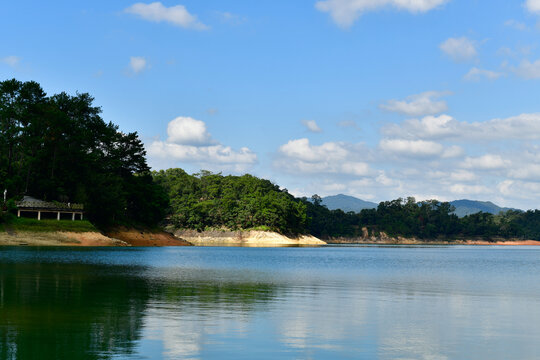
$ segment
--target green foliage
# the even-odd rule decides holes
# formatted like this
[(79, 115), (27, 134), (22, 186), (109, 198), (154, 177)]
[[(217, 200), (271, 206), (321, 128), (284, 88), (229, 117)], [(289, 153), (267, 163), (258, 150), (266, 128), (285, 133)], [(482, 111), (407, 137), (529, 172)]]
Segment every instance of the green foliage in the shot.
[(20, 218), (12, 217), (6, 222), (10, 228), (16, 231), (41, 232), (54, 232), (58, 231), (77, 232), (92, 232), (99, 231), (89, 221), (83, 220), (72, 221), (70, 220), (59, 220), (61, 221), (47, 219), (41, 220), (26, 218)]
[(181, 169), (169, 169), (164, 171), (153, 172), (154, 181), (162, 187), (169, 196), (172, 211), (170, 219), (175, 227), (202, 230), (209, 228), (224, 228), (233, 230), (257, 228), (261, 227), (284, 233), (296, 234), (305, 232), (307, 219), (306, 212), (306, 205), (268, 180), (260, 179), (250, 175), (236, 176), (224, 176), (206, 171), (191, 176)]
[(163, 216), (168, 203), (160, 188), (153, 184), (146, 161), (144, 147), (136, 133), (122, 133), (114, 123), (107, 123), (100, 117), (101, 109), (93, 105), (93, 98), (85, 93), (72, 96), (65, 93), (47, 96), (37, 82), (21, 82), (14, 79), (0, 82), (0, 189), (7, 189), (10, 199), (30, 195), (48, 201), (83, 203), (90, 219), (98, 225), (107, 225), (117, 222), (131, 222), (155, 225)]
[(16, 203), (14, 199), (9, 199), (6, 203), (6, 210), (9, 212), (14, 212), (17, 208)]

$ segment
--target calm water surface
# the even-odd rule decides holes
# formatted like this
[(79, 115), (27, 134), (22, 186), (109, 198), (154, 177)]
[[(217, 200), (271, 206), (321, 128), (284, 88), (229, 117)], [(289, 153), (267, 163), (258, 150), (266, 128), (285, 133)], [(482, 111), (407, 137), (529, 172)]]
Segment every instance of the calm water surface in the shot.
[(351, 359), (540, 359), (540, 249), (535, 247), (363, 247), (343, 246), (318, 248), (138, 248), (117, 249), (0, 248), (0, 359)]

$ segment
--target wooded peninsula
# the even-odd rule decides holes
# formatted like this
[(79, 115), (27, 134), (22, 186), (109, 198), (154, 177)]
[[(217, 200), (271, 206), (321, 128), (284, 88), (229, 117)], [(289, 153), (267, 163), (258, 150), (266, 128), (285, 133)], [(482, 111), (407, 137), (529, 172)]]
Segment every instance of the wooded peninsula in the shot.
[(486, 239), (521, 239), (540, 240), (540, 210), (519, 211), (511, 210), (495, 215), (482, 212), (461, 217), (454, 214), (455, 209), (450, 203), (433, 200), (418, 202), (412, 197), (381, 202), (376, 209), (365, 209), (357, 213), (329, 209), (322, 205), (320, 196), (297, 198), (270, 181), (250, 175), (237, 176), (217, 174), (204, 170), (191, 175), (180, 169), (153, 171), (148, 166), (144, 146), (137, 133), (123, 133), (116, 124), (102, 120), (100, 107), (94, 105), (94, 98), (86, 93), (71, 95), (64, 92), (49, 97), (39, 84), (33, 81), (23, 82), (14, 79), (0, 82), (0, 190), (7, 195), (0, 212), (0, 227), (17, 221), (17, 204), (25, 195), (52, 202), (84, 204), (85, 217), (99, 230), (119, 226), (146, 228), (167, 227), (176, 229), (209, 230), (254, 230), (273, 231), (287, 235), (310, 234), (322, 239), (355, 238), (381, 235), (429, 240)]

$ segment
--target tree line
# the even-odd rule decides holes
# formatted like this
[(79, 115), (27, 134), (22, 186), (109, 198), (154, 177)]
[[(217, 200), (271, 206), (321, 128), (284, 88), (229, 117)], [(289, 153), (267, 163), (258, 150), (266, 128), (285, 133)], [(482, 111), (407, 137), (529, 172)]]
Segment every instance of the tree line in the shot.
[(359, 237), (363, 235), (362, 228), (366, 228), (370, 235), (377, 235), (383, 232), (390, 236), (414, 237), (427, 240), (446, 239), (444, 240), (475, 238), (489, 239), (498, 238), (512, 238), (540, 240), (540, 210), (523, 211), (513, 210), (494, 215), (490, 213), (480, 212), (460, 218), (454, 213), (455, 209), (450, 203), (433, 200), (418, 202), (412, 197), (405, 199), (401, 198), (390, 201), (381, 202), (376, 209), (365, 209), (357, 213), (339, 210), (330, 210), (321, 204), (321, 198), (315, 195), (310, 199), (304, 198), (300, 200), (307, 205), (307, 215), (309, 220), (308, 231), (313, 235), (326, 239), (337, 237)]

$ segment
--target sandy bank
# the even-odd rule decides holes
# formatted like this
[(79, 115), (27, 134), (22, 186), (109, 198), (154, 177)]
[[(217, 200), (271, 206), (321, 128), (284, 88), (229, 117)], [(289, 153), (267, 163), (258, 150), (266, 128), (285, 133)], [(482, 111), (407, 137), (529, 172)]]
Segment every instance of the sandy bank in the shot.
[(71, 232), (10, 232), (9, 234), (6, 232), (0, 232), (0, 246), (26, 245), (31, 246), (128, 246), (130, 245), (120, 240), (114, 239), (103, 235), (98, 232), (83, 232), (79, 233)]
[(210, 231), (198, 232), (194, 230), (177, 230), (173, 233), (176, 237), (184, 239), (196, 246), (239, 246), (262, 247), (297, 246), (308, 246), (325, 245), (325, 242), (310, 235), (303, 235), (296, 237), (288, 237), (274, 232), (258, 231)]
[(167, 232), (161, 231), (157, 232), (141, 231), (133, 229), (120, 228), (105, 232), (106, 235), (111, 238), (118, 239), (132, 246), (149, 246), (153, 247), (164, 246), (191, 246), (192, 244)]

